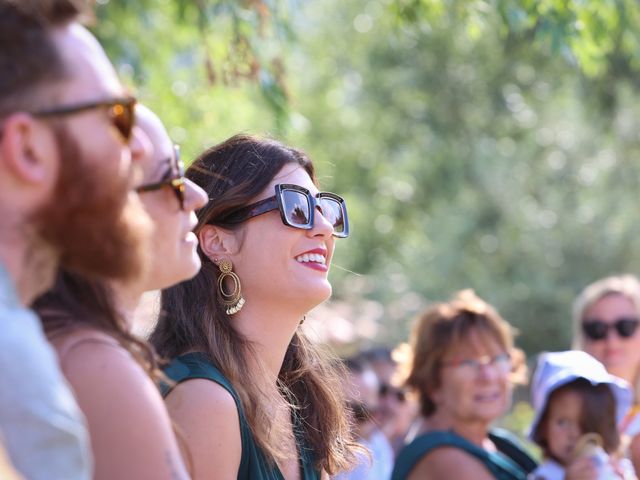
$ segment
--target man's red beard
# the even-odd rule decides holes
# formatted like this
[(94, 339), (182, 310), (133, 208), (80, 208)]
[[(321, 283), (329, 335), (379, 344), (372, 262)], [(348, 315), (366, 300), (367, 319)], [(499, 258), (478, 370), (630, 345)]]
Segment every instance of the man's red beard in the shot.
[(121, 177), (115, 172), (113, 179), (100, 174), (109, 169), (104, 169), (98, 164), (102, 159), (95, 158), (90, 161), (82, 157), (80, 146), (67, 128), (60, 122), (53, 125), (57, 138), (61, 164), (59, 175), (52, 200), (35, 218), (38, 233), (43, 240), (54, 247), (60, 255), (60, 262), (62, 267), (88, 277), (119, 280), (125, 281), (135, 279), (144, 273), (147, 266), (148, 246), (152, 225), (137, 195), (131, 191), (130, 178)]

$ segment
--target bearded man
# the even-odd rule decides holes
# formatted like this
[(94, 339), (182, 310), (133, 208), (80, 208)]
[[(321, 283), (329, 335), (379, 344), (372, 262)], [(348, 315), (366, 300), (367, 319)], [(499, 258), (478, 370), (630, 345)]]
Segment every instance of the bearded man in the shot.
[(85, 422), (58, 367), (56, 357), (45, 338), (38, 318), (24, 306), (49, 287), (60, 264), (89, 277), (126, 280), (143, 273), (145, 264), (144, 252), (150, 229), (149, 221), (131, 187), (137, 182), (137, 161), (145, 156), (149, 140), (134, 125), (134, 99), (126, 94), (98, 41), (78, 22), (82, 7), (80, 0), (0, 0), (0, 185), (0, 439), (17, 471), (29, 479), (91, 479), (92, 462)]

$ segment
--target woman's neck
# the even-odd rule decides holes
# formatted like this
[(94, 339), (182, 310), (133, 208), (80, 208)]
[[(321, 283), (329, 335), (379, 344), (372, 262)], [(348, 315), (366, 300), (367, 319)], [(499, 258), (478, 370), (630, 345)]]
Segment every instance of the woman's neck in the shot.
[(142, 296), (144, 292), (134, 286), (117, 282), (114, 282), (112, 285), (115, 302), (127, 322), (128, 329), (131, 330), (133, 327), (133, 322), (135, 311), (139, 304)]
[(290, 307), (278, 305), (273, 303), (259, 305), (255, 302), (247, 301), (242, 310), (232, 317), (239, 332), (243, 335), (254, 345), (255, 361), (260, 364), (260, 367), (265, 369), (270, 384), (275, 385), (284, 360), (287, 349), (299, 325), (303, 314), (291, 311)]

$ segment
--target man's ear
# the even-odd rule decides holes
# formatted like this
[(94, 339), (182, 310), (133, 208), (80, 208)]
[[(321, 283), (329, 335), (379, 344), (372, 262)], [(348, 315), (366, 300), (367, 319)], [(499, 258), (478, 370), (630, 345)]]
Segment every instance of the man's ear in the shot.
[(212, 261), (223, 257), (227, 257), (238, 252), (238, 241), (235, 232), (230, 231), (214, 225), (206, 225), (199, 231), (198, 236), (200, 247), (204, 254)]
[(51, 130), (35, 120), (32, 116), (26, 113), (19, 112), (11, 115), (4, 120), (0, 137), (0, 159), (3, 164), (2, 169), (17, 182), (34, 185), (49, 183), (53, 184), (58, 175), (60, 161), (57, 142)]

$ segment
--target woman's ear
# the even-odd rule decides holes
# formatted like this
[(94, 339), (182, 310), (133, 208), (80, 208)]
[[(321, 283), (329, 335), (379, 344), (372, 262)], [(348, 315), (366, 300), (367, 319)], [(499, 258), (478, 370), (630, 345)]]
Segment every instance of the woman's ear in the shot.
[(238, 250), (238, 243), (236, 233), (213, 225), (204, 225), (198, 234), (200, 247), (203, 252), (212, 262), (220, 257), (234, 255)]

